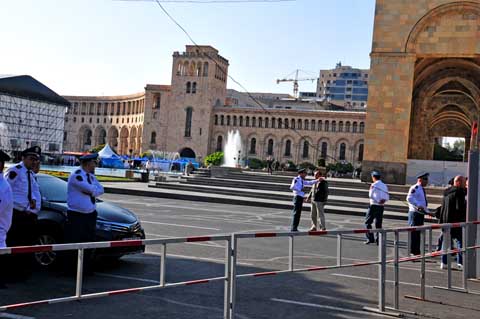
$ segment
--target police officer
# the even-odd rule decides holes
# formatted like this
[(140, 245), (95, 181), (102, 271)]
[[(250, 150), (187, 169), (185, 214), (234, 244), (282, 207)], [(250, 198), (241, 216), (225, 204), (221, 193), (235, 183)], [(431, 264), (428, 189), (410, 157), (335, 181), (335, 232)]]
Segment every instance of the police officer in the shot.
[[(370, 187), (369, 194), (369, 198), (370, 204), (366, 214), (365, 223), (367, 229), (371, 229), (373, 221), (375, 220), (375, 228), (378, 229), (382, 228), (383, 215), (384, 211), (384, 205), (389, 199), (388, 187), (381, 181), (381, 174), (377, 171), (372, 171), (371, 173), (372, 183)], [(366, 233), (367, 241), (364, 243), (367, 244), (374, 243), (374, 235), (371, 233)], [(378, 245), (378, 234), (377, 232), (375, 241), (376, 241)]]
[[(36, 235), (37, 215), (41, 207), (41, 197), (38, 184), (33, 169), (40, 160), (41, 152), (41, 148), (37, 146), (25, 149), (22, 153), (22, 161), (18, 164), (9, 168), (5, 174), (5, 177), (11, 188), (13, 196), (13, 208), (12, 223), (7, 235), (7, 246), (30, 246), (36, 244)], [(30, 275), (33, 259), (33, 255), (21, 254), (14, 257), (15, 269), (21, 277)]]
[[(98, 154), (94, 153), (80, 157), (80, 168), (75, 171), (69, 176), (67, 194), (67, 206), (68, 204), (66, 231), (65, 237), (67, 242), (73, 243), (78, 242), (90, 242), (95, 241), (96, 222), (97, 218), (96, 205), (96, 198), (104, 193), (104, 188), (98, 181), (94, 175)], [(85, 253), (85, 266), (88, 268), (91, 264), (91, 251), (87, 250)]]
[[(11, 188), (7, 181), (5, 180), (3, 175), (4, 163), (10, 160), (10, 157), (4, 152), (0, 150), (0, 248), (6, 248), (6, 241), (7, 233), (10, 227), (12, 218), (13, 208), (13, 197), (12, 193)], [(0, 289), (5, 287), (4, 283), (6, 278), (5, 278), (7, 273), (6, 268), (6, 256), (0, 254)]]
[[(409, 206), (408, 218), (408, 222), (409, 226), (420, 226), (424, 225), (424, 220), (425, 214), (430, 214), (427, 207), (428, 203), (425, 188), (428, 184), (429, 177), (429, 173), (423, 172), (416, 176), (417, 180), (416, 184), (411, 186), (408, 193), (407, 197), (407, 201)], [(410, 255), (420, 255), (420, 231), (414, 231), (410, 233)]]
[(305, 194), (303, 191), (303, 187), (306, 185), (313, 185), (319, 182), (319, 180), (305, 181), (305, 176), (306, 178), (307, 173), (305, 169), (301, 169), (297, 171), (298, 176), (293, 179), (290, 188), (293, 192), (294, 197), (293, 198), (293, 202), (294, 206), (292, 212), (292, 220), (291, 231), (298, 231), (298, 226), (300, 221), (301, 213), (305, 196)]

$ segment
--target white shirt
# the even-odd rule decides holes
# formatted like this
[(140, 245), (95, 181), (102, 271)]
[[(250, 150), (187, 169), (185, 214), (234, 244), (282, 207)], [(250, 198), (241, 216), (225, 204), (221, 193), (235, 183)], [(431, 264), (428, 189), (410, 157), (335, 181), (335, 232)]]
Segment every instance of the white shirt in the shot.
[(93, 213), (96, 209), (95, 198), (103, 194), (104, 190), (103, 186), (99, 183), (94, 174), (88, 173), (81, 168), (79, 168), (70, 175), (68, 180), (67, 199), (68, 210), (69, 210), (81, 213)]
[(305, 193), (303, 191), (303, 187), (306, 186), (313, 185), (319, 182), (318, 181), (318, 180), (307, 181), (301, 178), (301, 176), (296, 176), (292, 181), (290, 188), (293, 192), (294, 196), (298, 196), (305, 197)]
[(6, 239), (7, 233), (10, 228), (11, 224), (13, 209), (13, 197), (10, 185), (4, 178), (3, 174), (0, 174), (0, 248), (6, 247)]
[[(389, 198), (388, 187), (380, 180), (375, 181), (370, 187), (369, 193), (370, 205), (377, 205), (384, 206), (384, 203), (389, 200)], [(381, 201), (384, 200), (383, 204)]]
[[(5, 174), (5, 178), (10, 185), (13, 196), (13, 208), (19, 211), (23, 211), (38, 214), (41, 207), (41, 195), (35, 173), (25, 167), (23, 162), (20, 163), (8, 169)], [(31, 208), (28, 196), (29, 184), (29, 180), (30, 178), (31, 198), (36, 201), (35, 208)]]
[(407, 197), (407, 201), (409, 205), (409, 211), (418, 211), (418, 207), (422, 207), (426, 209), (428, 204), (426, 198), (424, 189), (421, 185), (421, 183), (417, 183), (417, 184), (411, 186), (408, 193)]

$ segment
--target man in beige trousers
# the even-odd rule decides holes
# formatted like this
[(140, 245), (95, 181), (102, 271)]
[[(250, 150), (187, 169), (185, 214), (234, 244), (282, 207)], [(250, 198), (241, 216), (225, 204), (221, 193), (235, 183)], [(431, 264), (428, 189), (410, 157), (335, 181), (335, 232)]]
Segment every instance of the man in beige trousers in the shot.
[[(310, 231), (322, 230), (326, 230), (326, 225), (324, 213), (324, 207), (327, 201), (329, 192), (328, 187), (328, 183), (326, 179), (325, 169), (317, 169), (314, 174), (315, 179), (319, 180), (319, 183), (313, 185), (311, 190), (307, 198), (307, 201), (311, 201), (311, 215), (312, 225)], [(320, 224), (319, 226), (318, 219), (320, 219)]]

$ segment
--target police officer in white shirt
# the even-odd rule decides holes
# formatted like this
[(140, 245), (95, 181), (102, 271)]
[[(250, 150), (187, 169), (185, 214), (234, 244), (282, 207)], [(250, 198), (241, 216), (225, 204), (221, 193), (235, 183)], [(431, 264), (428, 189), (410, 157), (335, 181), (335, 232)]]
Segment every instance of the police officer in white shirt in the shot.
[[(73, 243), (80, 242), (91, 242), (95, 241), (97, 213), (96, 210), (96, 198), (104, 193), (104, 188), (98, 181), (94, 175), (98, 153), (84, 155), (80, 157), (80, 168), (76, 170), (69, 176), (67, 194), (67, 204), (68, 206), (65, 238), (67, 242)], [(86, 268), (91, 266), (91, 253), (88, 249), (85, 253), (85, 264)]]
[(292, 220), (291, 231), (298, 231), (298, 226), (300, 221), (301, 213), (305, 196), (303, 189), (304, 186), (313, 185), (319, 182), (319, 180), (305, 181), (305, 176), (306, 178), (307, 173), (305, 169), (299, 169), (298, 172), (298, 176), (293, 179), (290, 188), (293, 192), (294, 197), (293, 202), (294, 206), (292, 212)]
[[(10, 161), (10, 156), (4, 152), (0, 150), (0, 248), (6, 248), (6, 241), (7, 233), (10, 227), (12, 218), (13, 208), (13, 197), (10, 185), (8, 183), (4, 178), (3, 173), (4, 166), (5, 162)], [(0, 255), (0, 289), (5, 287), (4, 282), (6, 278), (8, 273), (5, 266), (6, 266), (7, 259), (5, 255)]]
[[(407, 197), (407, 201), (409, 206), (408, 219), (408, 224), (411, 226), (420, 226), (424, 225), (424, 214), (430, 214), (428, 210), (428, 203), (425, 188), (428, 184), (429, 177), (429, 173), (423, 172), (416, 176), (417, 180), (416, 184), (411, 186), (408, 193)], [(414, 231), (410, 233), (410, 244), (411, 242), (410, 251), (410, 255), (420, 255), (420, 231)]]
[[(372, 171), (371, 173), (372, 183), (370, 187), (369, 194), (369, 199), (370, 203), (367, 212), (365, 220), (365, 224), (367, 229), (372, 229), (372, 224), (375, 219), (375, 229), (381, 229), (382, 225), (384, 209), (385, 204), (389, 199), (388, 187), (381, 181), (381, 174), (377, 171)], [(364, 244), (368, 244), (376, 242), (378, 245), (378, 233), (376, 233), (376, 238), (374, 242), (374, 235), (371, 233), (366, 233), (367, 240)]]

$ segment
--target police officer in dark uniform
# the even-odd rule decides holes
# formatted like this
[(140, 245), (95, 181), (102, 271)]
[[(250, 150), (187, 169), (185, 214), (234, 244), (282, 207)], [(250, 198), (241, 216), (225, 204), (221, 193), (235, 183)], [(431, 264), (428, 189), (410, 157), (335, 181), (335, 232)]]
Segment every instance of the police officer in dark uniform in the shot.
[[(424, 222), (425, 214), (429, 214), (427, 197), (426, 193), (425, 188), (428, 184), (429, 177), (429, 173), (423, 172), (416, 176), (417, 180), (416, 184), (411, 186), (408, 193), (407, 197), (407, 201), (409, 206), (408, 218), (408, 222), (409, 226), (423, 226)], [(410, 233), (410, 240), (411, 238), (410, 247), (410, 255), (420, 255), (420, 231), (414, 231)]]
[[(37, 223), (38, 213), (41, 207), (41, 197), (38, 184), (33, 169), (40, 160), (41, 152), (41, 147), (35, 146), (22, 151), (22, 162), (9, 168), (5, 174), (6, 179), (11, 188), (13, 197), (13, 207), (12, 224), (7, 235), (7, 246), (30, 246), (36, 244)], [(28, 276), (31, 272), (33, 259), (33, 255), (27, 254), (20, 254), (14, 257), (15, 269), (21, 277)]]
[[(67, 215), (66, 232), (65, 237), (66, 241), (71, 243), (84, 242), (91, 242), (95, 241), (96, 223), (97, 218), (96, 205), (96, 198), (104, 193), (104, 188), (98, 181), (94, 174), (98, 156), (97, 152), (80, 157), (80, 168), (74, 171), (70, 176), (68, 180), (67, 201), (68, 208)], [(90, 271), (92, 251), (87, 250), (84, 256), (86, 271)]]

